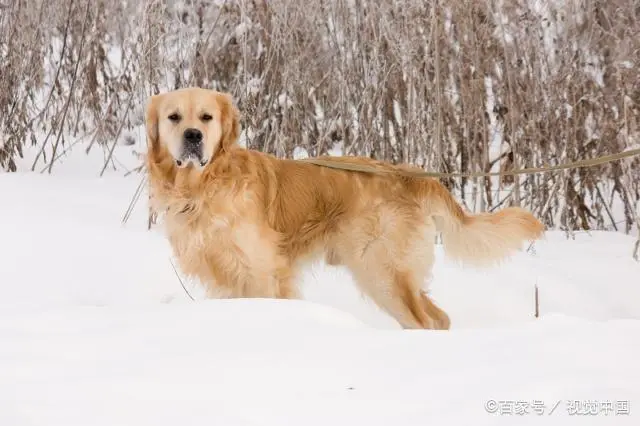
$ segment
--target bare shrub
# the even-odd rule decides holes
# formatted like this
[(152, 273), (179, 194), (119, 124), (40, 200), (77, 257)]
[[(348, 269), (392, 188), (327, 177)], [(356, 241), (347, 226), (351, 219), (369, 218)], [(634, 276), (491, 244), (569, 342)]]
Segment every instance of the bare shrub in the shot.
[[(142, 109), (147, 95), (192, 84), (232, 92), (243, 114), (243, 139), (247, 146), (290, 158), (300, 151), (312, 156), (335, 152), (417, 164), (433, 171), (493, 171), (554, 164), (615, 153), (640, 143), (640, 7), (632, 0), (554, 2), (547, 0), (417, 2), (405, 0), (323, 0), (316, 2), (267, 1), (147, 0), (139, 3), (114, 0), (10, 1), (0, 9), (0, 168), (15, 170), (15, 158), (25, 145), (37, 145), (42, 151), (31, 168), (52, 171), (59, 148), (83, 137), (85, 150), (100, 148), (110, 154), (123, 131), (142, 124)], [(618, 229), (629, 233), (637, 222), (636, 206), (640, 197), (640, 159), (583, 169), (526, 176), (443, 180), (471, 210), (483, 211), (514, 203), (529, 207), (550, 226), (565, 229)]]

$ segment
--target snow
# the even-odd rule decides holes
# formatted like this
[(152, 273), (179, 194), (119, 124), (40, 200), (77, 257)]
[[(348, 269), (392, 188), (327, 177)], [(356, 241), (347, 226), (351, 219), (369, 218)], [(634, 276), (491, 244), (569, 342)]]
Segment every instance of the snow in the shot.
[(308, 158), (309, 156), (308, 152), (305, 148), (301, 147), (295, 147), (293, 151), (293, 158), (296, 159), (301, 159)]
[[(0, 260), (0, 425), (269, 425), (389, 425), (459, 424), (638, 425), (640, 393), (640, 264), (630, 258), (635, 238), (614, 232), (576, 233), (573, 240), (556, 231), (500, 267), (488, 270), (460, 269), (445, 260), (439, 247), (430, 294), (452, 317), (452, 331), (405, 331), (358, 293), (347, 270), (316, 263), (300, 279), (306, 300), (205, 300), (197, 283), (184, 282), (195, 301), (188, 299), (172, 267), (170, 248), (159, 228), (148, 231), (144, 193), (126, 224), (120, 223), (142, 175), (125, 173), (140, 164), (134, 153), (141, 146), (117, 146), (117, 167), (98, 177), (105, 154), (96, 148), (87, 157), (80, 149), (68, 154), (51, 175), (24, 172), (0, 174)], [(525, 406), (527, 414), (488, 413), (486, 407), (510, 411)], [(541, 318), (534, 318), (534, 286), (538, 287)], [(598, 415), (573, 414), (579, 407), (597, 407)], [(544, 403), (542, 416), (533, 408)], [(609, 402), (615, 411), (604, 415)], [(28, 154), (21, 164), (32, 164)]]

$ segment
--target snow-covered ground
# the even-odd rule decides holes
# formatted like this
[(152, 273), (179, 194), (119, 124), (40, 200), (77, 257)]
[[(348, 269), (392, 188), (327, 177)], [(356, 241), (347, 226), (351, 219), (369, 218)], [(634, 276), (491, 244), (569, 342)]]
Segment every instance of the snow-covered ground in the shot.
[[(249, 300), (204, 300), (196, 283), (184, 283), (196, 302), (189, 300), (171, 265), (169, 246), (159, 230), (146, 231), (146, 200), (144, 195), (126, 224), (120, 223), (141, 177), (137, 173), (125, 177), (122, 169), (97, 177), (103, 157), (98, 149), (87, 157), (78, 149), (50, 175), (24, 172), (0, 175), (0, 371), (0, 426), (146, 425), (483, 425), (487, 424), (640, 425), (640, 264), (630, 258), (634, 239), (618, 233), (578, 233), (575, 240), (567, 240), (562, 233), (552, 232), (529, 253), (522, 253), (499, 268), (488, 270), (460, 270), (445, 260), (440, 250), (431, 289), (435, 300), (451, 315), (451, 331), (404, 331), (357, 292), (347, 271), (317, 263), (301, 277), (305, 301)], [(130, 151), (137, 147), (117, 147), (117, 165), (138, 166)], [(534, 319), (534, 287), (538, 285), (541, 317)]]

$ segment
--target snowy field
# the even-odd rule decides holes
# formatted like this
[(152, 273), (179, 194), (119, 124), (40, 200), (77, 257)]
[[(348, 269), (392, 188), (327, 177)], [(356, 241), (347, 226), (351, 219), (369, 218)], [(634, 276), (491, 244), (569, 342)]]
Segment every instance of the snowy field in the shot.
[[(488, 270), (460, 270), (444, 259), (440, 250), (431, 289), (435, 300), (452, 316), (451, 331), (405, 331), (357, 293), (346, 270), (316, 263), (301, 278), (305, 301), (249, 300), (204, 300), (196, 283), (184, 282), (195, 301), (189, 299), (171, 266), (169, 246), (159, 230), (146, 231), (146, 199), (143, 195), (127, 224), (120, 223), (141, 177), (137, 174), (124, 176), (126, 170), (110, 171), (98, 179), (102, 155), (97, 149), (88, 158), (79, 149), (47, 175), (25, 172), (0, 175), (0, 293), (0, 426), (283, 425), (582, 425), (640, 425), (640, 264), (631, 259), (634, 238), (616, 233), (579, 233), (570, 241), (562, 233), (552, 232), (529, 253), (523, 252), (499, 268)], [(116, 159), (130, 169), (138, 165), (128, 147), (118, 147)], [(539, 288), (540, 318), (534, 318), (534, 286)]]

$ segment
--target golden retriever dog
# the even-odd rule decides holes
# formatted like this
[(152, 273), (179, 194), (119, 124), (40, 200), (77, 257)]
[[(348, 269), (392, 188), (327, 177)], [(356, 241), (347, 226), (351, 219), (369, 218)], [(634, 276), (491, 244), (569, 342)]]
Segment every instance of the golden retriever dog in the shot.
[[(310, 261), (323, 255), (329, 264), (347, 266), (360, 289), (404, 328), (449, 329), (450, 321), (446, 313), (434, 304), (423, 289), (433, 267), (436, 232), (442, 232), (445, 255), (464, 264), (480, 266), (494, 264), (521, 249), (524, 242), (536, 239), (543, 234), (544, 226), (526, 210), (512, 207), (490, 214), (471, 215), (465, 212), (443, 185), (434, 179), (356, 172), (318, 166), (300, 161), (284, 159), (240, 147), (237, 143), (241, 130), (239, 112), (228, 94), (200, 88), (187, 88), (152, 96), (146, 107), (146, 126), (148, 142), (147, 166), (152, 209), (163, 214), (167, 235), (180, 268), (185, 275), (196, 278), (206, 287), (208, 297), (299, 298), (296, 275)], [(406, 168), (359, 157), (323, 157), (339, 161), (370, 165), (382, 169)]]

